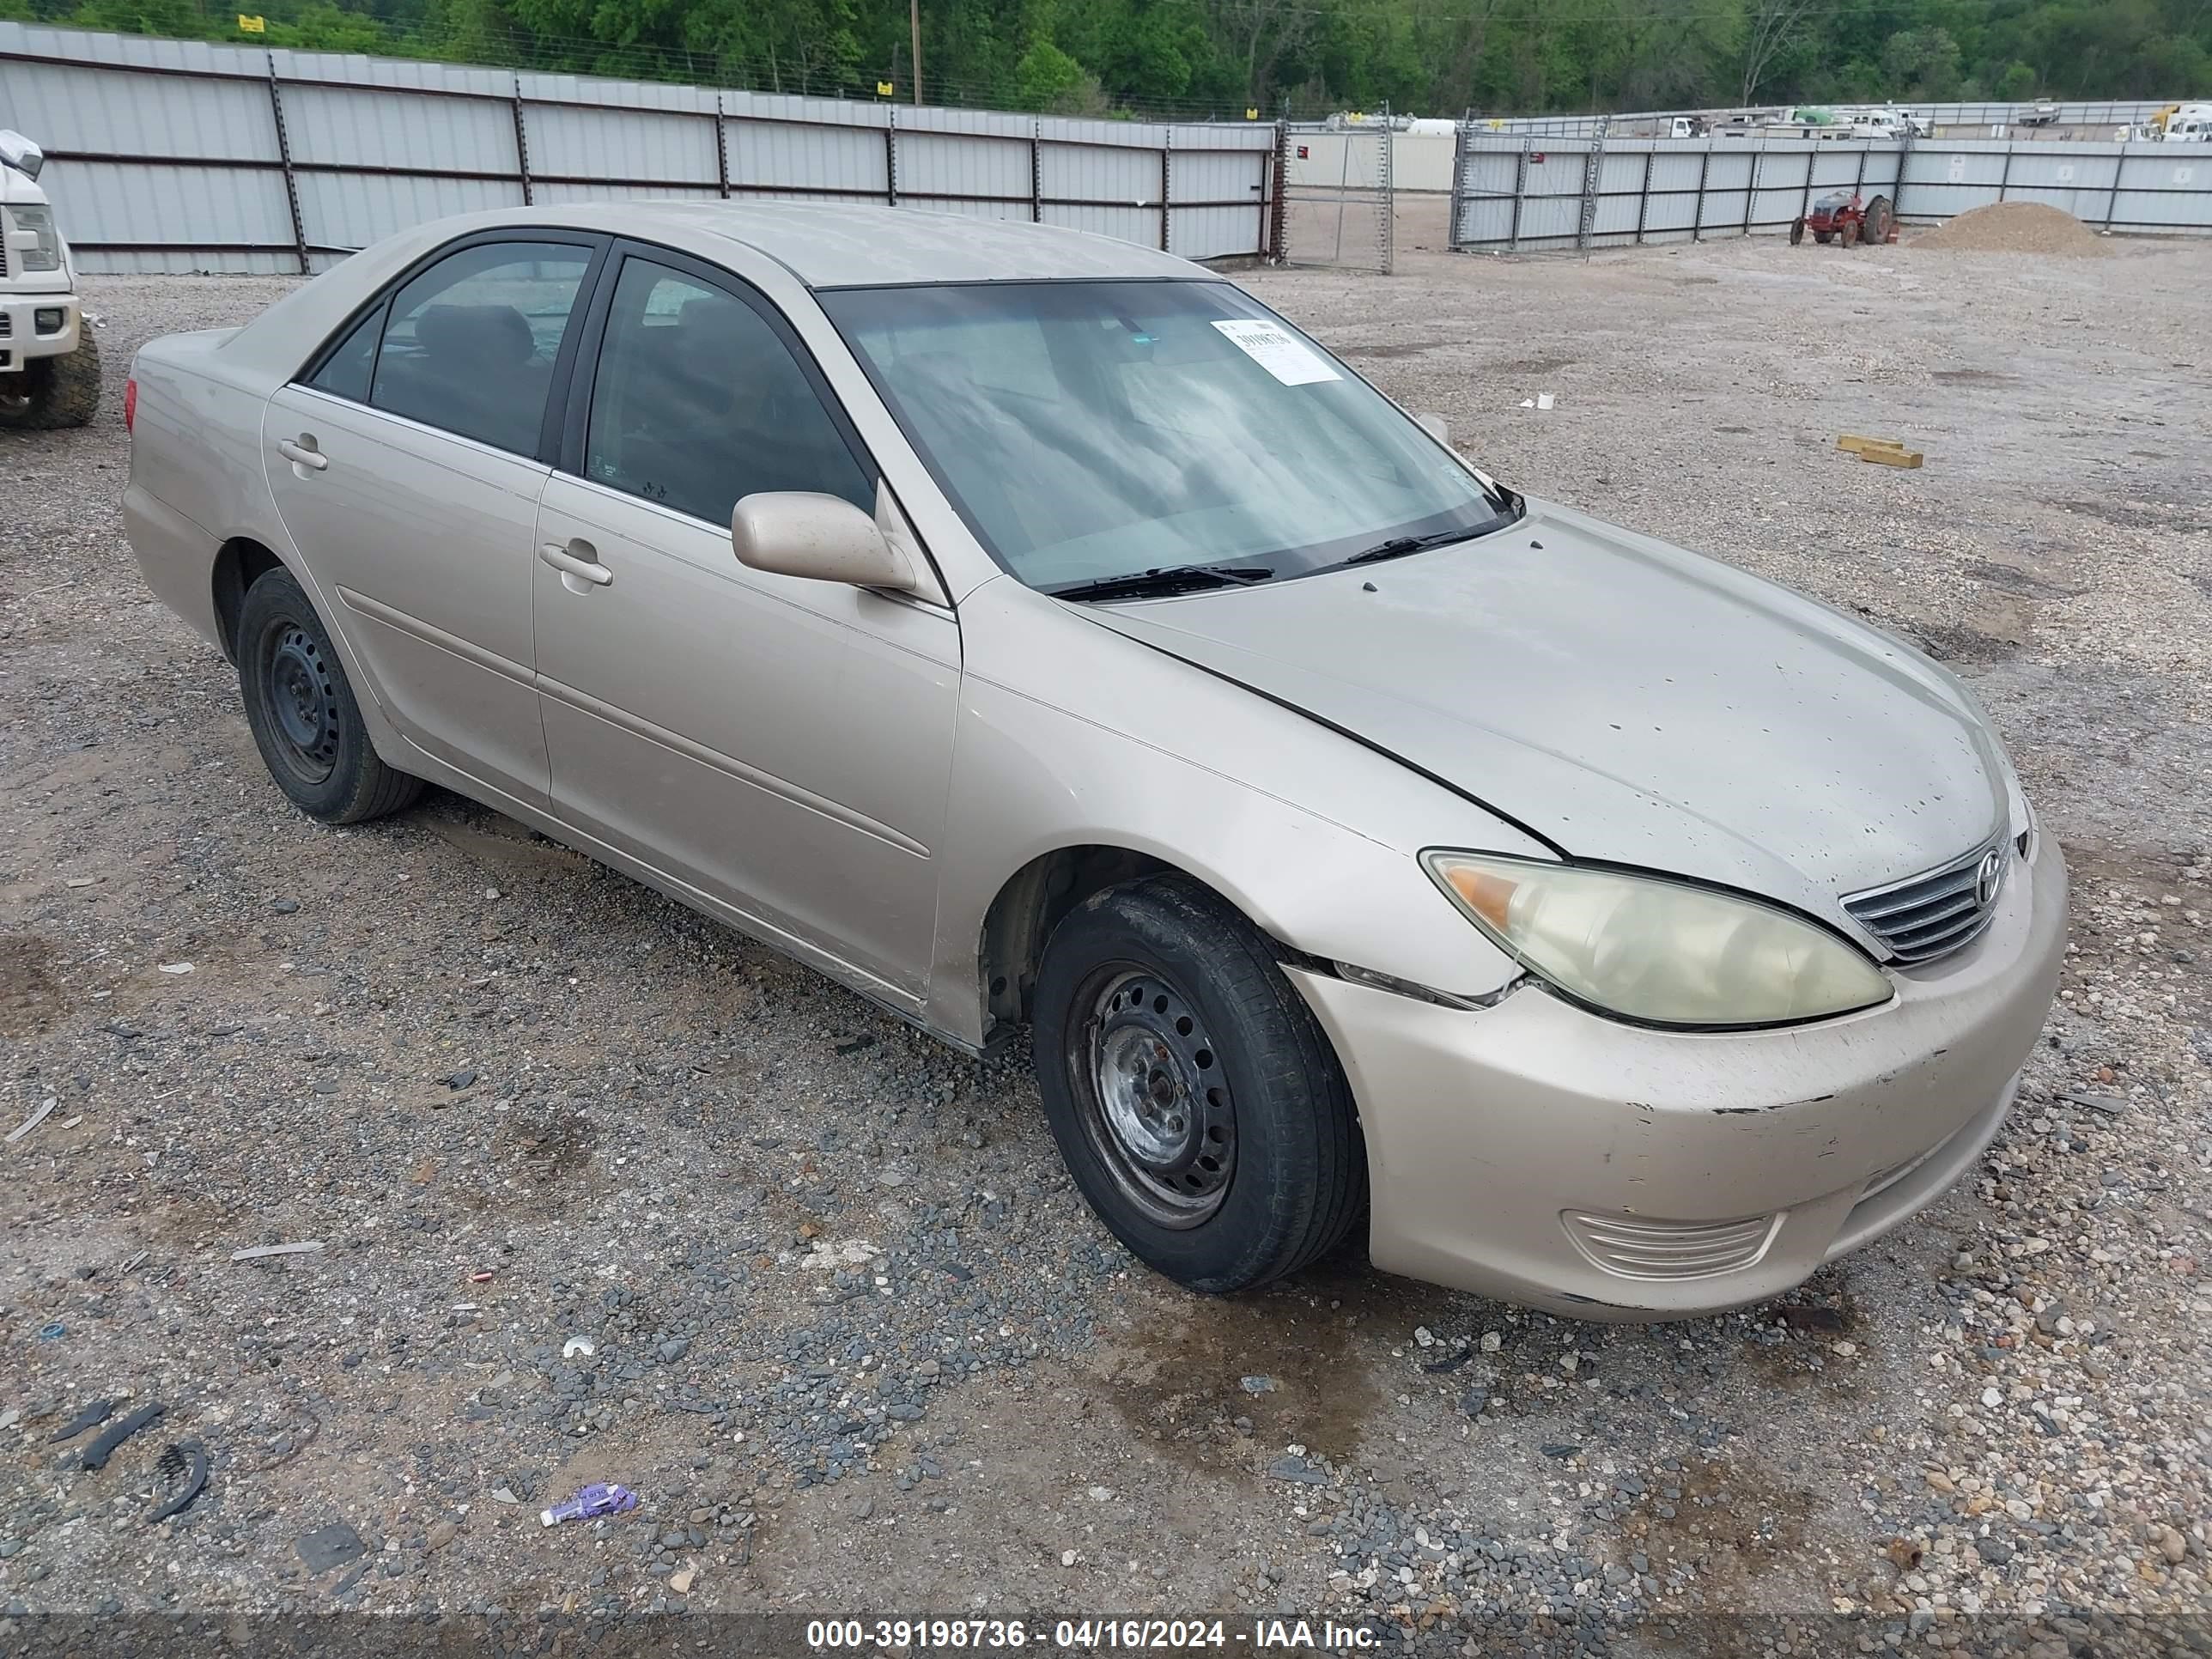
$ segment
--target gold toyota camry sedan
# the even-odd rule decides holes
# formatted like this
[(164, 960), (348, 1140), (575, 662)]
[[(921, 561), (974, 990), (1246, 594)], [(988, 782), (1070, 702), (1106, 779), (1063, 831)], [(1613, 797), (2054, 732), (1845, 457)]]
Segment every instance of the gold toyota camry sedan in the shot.
[(404, 809), (428, 781), (477, 799), (781, 950), (963, 1050), (989, 1052), (1029, 1028), (1044, 1113), (1080, 1190), (1136, 1256), (1189, 1286), (1227, 1292), (1295, 1272), (1360, 1227), (1378, 1267), (1589, 1317), (1670, 1318), (1768, 1298), (1931, 1202), (1997, 1133), (2055, 989), (2067, 884), (1985, 717), (1955, 679), (1887, 635), (1723, 565), (1511, 490), (1222, 276), (1151, 250), (1060, 229), (861, 207), (605, 203), (481, 213), (418, 228), (347, 259), (242, 328), (155, 340), (133, 365), (127, 531), (152, 589), (235, 662), (245, 717), (278, 789), (309, 816), (346, 823)]

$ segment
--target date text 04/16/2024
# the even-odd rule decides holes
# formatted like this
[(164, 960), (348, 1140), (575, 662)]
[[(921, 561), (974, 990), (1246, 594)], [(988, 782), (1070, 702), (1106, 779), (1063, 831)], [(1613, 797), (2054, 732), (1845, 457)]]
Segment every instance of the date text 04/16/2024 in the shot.
[(953, 1619), (814, 1620), (805, 1628), (808, 1647), (825, 1651), (1057, 1649), (1081, 1653), (1231, 1648), (1352, 1651), (1372, 1648), (1378, 1639), (1372, 1628), (1327, 1620), (1270, 1619), (1240, 1626), (1222, 1619), (1164, 1620), (1090, 1618), (1044, 1620)]

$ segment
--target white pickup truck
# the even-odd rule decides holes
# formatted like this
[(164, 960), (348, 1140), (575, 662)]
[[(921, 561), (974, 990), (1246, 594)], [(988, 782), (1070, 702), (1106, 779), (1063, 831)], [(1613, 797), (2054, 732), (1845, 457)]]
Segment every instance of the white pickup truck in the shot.
[(51, 205), (36, 181), (45, 159), (40, 147), (15, 131), (0, 130), (0, 428), (50, 428), (88, 424), (97, 410), (101, 386), (98, 348), (76, 294), (69, 249), (55, 226)]

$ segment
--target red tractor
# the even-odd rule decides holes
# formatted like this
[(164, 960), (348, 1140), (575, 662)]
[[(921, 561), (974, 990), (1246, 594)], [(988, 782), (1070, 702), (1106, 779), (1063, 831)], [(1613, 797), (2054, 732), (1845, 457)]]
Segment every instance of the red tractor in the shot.
[(1886, 243), (1895, 233), (1895, 220), (1889, 198), (1880, 195), (1864, 201), (1856, 190), (1838, 190), (1816, 200), (1805, 216), (1792, 222), (1789, 237), (1793, 246), (1801, 245), (1808, 228), (1818, 244), (1826, 245), (1832, 240), (1846, 247), (1856, 242)]

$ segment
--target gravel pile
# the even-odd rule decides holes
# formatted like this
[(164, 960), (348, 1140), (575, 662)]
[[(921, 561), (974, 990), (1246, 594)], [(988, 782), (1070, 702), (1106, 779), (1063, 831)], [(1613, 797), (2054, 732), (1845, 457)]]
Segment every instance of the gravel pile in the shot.
[(1946, 251), (2068, 257), (2104, 257), (2109, 251), (2107, 244), (2074, 216), (2044, 204), (2005, 201), (1973, 209), (1911, 240), (1911, 246)]
[[(1775, 1305), (1675, 1327), (1586, 1326), (1376, 1277), (1348, 1257), (1262, 1297), (1201, 1302), (1134, 1269), (1061, 1176), (1020, 1053), (984, 1067), (936, 1047), (811, 974), (483, 810), (440, 794), (392, 822), (333, 832), (290, 813), (261, 771), (223, 663), (147, 596), (119, 535), (120, 375), (145, 334), (242, 321), (289, 285), (276, 281), (103, 280), (110, 419), (88, 432), (6, 438), (0, 547), (0, 1131), (54, 1105), (0, 1160), (0, 1651), (89, 1641), (83, 1618), (216, 1609), (500, 1613), (518, 1646), (568, 1628), (649, 1633), (688, 1613), (1189, 1613), (1372, 1620), (1419, 1653), (1959, 1650), (2057, 1656), (2178, 1647), (2212, 1600), (2212, 410), (2172, 393), (2212, 337), (2203, 248), (2122, 248), (2094, 270), (2028, 255), (1962, 289), (1877, 249), (1844, 261), (1740, 240), (1568, 262), (1411, 258), (1395, 279), (1268, 271), (1246, 280), (1518, 486), (1714, 552), (1923, 641), (1989, 706), (2076, 879), (2073, 954), (2016, 1114), (1978, 1170), (1926, 1217)], [(55, 1435), (96, 1401), (167, 1408), (95, 1471)], [(209, 1486), (179, 1516), (149, 1526), (161, 1446), (204, 1444)], [(544, 1528), (537, 1510), (603, 1480), (637, 1492), (635, 1511)], [(1863, 467), (1832, 449), (1838, 430), (1896, 434), (1929, 454), (1918, 472)], [(234, 1261), (236, 1250), (286, 1243), (320, 1249)]]

